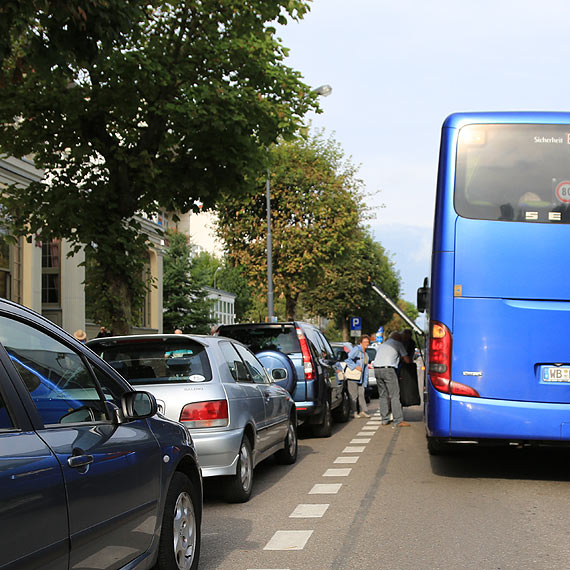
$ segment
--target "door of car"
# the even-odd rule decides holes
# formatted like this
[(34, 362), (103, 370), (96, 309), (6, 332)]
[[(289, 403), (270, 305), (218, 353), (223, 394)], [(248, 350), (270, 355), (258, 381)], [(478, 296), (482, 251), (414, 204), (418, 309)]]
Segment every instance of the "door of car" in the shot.
[(0, 528), (0, 567), (8, 566), (17, 570), (34, 570), (38, 569), (55, 570), (68, 567), (69, 548), (66, 495), (63, 478), (58, 460), (50, 449), (32, 428), (21, 401), (4, 367), (6, 354), (0, 356), (0, 383)]
[(96, 365), (92, 366), (86, 357), (38, 327), (0, 315), (0, 341), (10, 358), (12, 382), (19, 383), (29, 400), (32, 421), (38, 434), (54, 453), (60, 464), (67, 492), (70, 541), (70, 567), (83, 569), (120, 568), (147, 550), (151, 544), (157, 520), (161, 460), (159, 447), (145, 419), (119, 424), (113, 419), (112, 408), (118, 405), (126, 388)]
[(339, 379), (334, 368), (335, 358), (332, 349), (324, 336), (316, 329), (310, 326), (303, 327), (303, 329), (313, 346), (315, 350), (318, 363), (317, 368), (325, 379), (326, 385), (330, 388), (331, 394), (331, 403), (334, 408), (336, 403), (342, 399), (342, 380)]
[(243, 360), (254, 383), (262, 396), (265, 410), (264, 441), (264, 448), (270, 447), (285, 438), (287, 430), (288, 411), (287, 404), (288, 399), (285, 393), (278, 387), (271, 383), (262, 365), (249, 350), (236, 344), (236, 348)]

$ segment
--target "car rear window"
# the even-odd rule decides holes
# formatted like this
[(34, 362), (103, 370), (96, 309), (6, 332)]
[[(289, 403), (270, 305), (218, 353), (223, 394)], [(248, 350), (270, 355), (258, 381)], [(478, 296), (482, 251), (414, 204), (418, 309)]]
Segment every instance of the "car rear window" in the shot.
[(295, 327), (290, 326), (258, 327), (220, 327), (219, 331), (219, 335), (237, 340), (248, 347), (254, 354), (266, 350), (276, 350), (288, 355), (301, 352), (300, 346)]
[(211, 368), (205, 347), (201, 344), (190, 339), (182, 337), (178, 339), (141, 339), (109, 341), (90, 347), (112, 366), (133, 385), (142, 384), (160, 384), (198, 382), (206, 382), (212, 379)]

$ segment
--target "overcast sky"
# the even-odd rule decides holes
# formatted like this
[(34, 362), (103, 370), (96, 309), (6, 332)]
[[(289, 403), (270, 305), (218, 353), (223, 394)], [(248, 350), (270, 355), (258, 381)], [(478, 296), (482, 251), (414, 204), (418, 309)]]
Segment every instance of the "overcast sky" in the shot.
[(429, 273), (437, 160), (441, 126), (446, 116), (457, 111), (522, 110), (568, 111), (570, 107), (570, 0), (370, 0), (313, 0), (311, 12), (301, 21), (279, 29), (279, 35), (290, 50), (288, 64), (301, 72), (306, 82), (313, 87), (330, 83), (334, 93), (320, 100), (324, 113), (312, 118), (313, 125), (333, 134), (355, 164), (361, 164), (360, 174), (365, 182), (371, 208), (376, 207), (376, 219), (371, 222), (372, 233), (388, 250), (403, 280), (403, 298), (415, 303), (416, 289)]

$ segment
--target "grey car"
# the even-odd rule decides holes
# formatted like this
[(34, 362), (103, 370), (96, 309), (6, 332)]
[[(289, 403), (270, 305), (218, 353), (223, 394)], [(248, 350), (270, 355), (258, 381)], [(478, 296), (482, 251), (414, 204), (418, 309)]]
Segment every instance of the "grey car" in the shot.
[[(135, 387), (150, 392), (156, 397), (160, 411), (167, 417), (182, 422), (190, 429), (204, 477), (223, 477), (225, 495), (229, 502), (246, 502), (252, 491), (254, 467), (261, 461), (273, 454), (280, 463), (291, 464), (297, 460), (297, 421), (295, 404), (289, 393), (274, 382), (256, 357), (242, 343), (222, 337), (171, 334), (167, 335), (141, 335), (95, 339), (87, 345), (107, 361)], [(272, 373), (284, 375), (284, 369)]]
[(0, 530), (0, 567), (12, 570), (57, 570), (70, 568), (122, 570), (194, 570), (198, 567), (202, 505), (202, 484), (199, 466), (189, 432), (180, 424), (158, 416), (155, 398), (149, 393), (133, 390), (115, 370), (68, 334), (42, 316), (16, 304), (0, 299)]

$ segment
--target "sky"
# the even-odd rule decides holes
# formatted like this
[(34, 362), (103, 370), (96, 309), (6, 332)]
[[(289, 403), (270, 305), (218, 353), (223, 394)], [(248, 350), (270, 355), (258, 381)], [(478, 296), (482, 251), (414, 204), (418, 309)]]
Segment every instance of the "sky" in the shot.
[(279, 28), (278, 35), (290, 52), (286, 64), (301, 72), (306, 83), (314, 88), (327, 83), (334, 89), (329, 97), (319, 99), (323, 114), (310, 116), (313, 126), (332, 134), (355, 164), (360, 165), (359, 173), (365, 184), (366, 202), (376, 217), (369, 222), (373, 235), (388, 251), (402, 279), (402, 298), (415, 303), (417, 289), (429, 274), (437, 166), (441, 125), (449, 113), (463, 111), (566, 111), (570, 110), (570, 0), (313, 0), (309, 14), (301, 21)]

